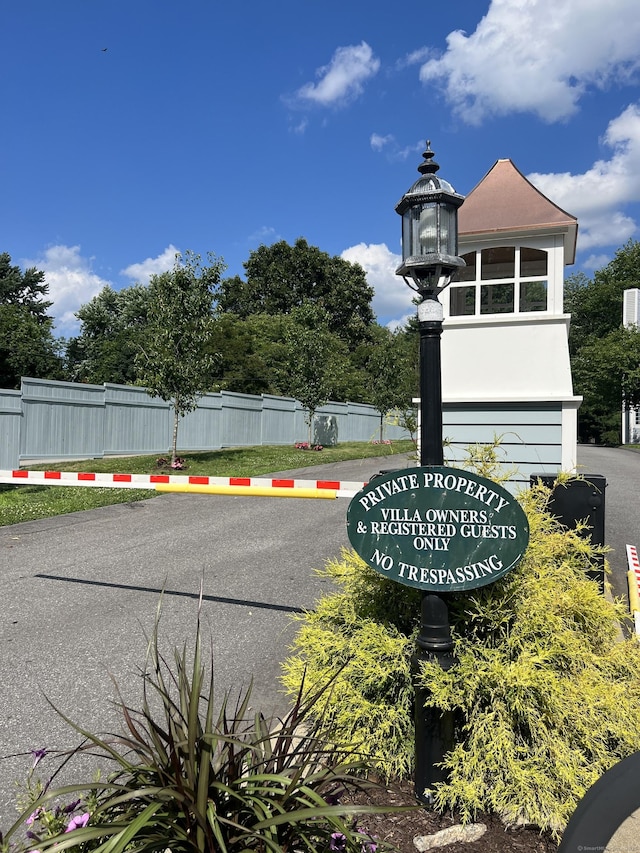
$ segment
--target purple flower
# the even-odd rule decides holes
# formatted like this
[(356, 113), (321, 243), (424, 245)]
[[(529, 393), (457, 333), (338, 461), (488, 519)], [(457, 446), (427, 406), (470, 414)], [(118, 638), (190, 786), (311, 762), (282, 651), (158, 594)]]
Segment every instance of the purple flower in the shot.
[(31, 750), (31, 754), (33, 755), (34, 759), (32, 770), (35, 769), (38, 764), (47, 754), (47, 749), (37, 749), (35, 750)]
[(85, 827), (88, 823), (90, 818), (90, 812), (86, 812), (81, 815), (74, 817), (69, 823), (64, 833), (67, 833), (79, 828)]
[(329, 851), (342, 851), (346, 850), (346, 838), (344, 834), (339, 832), (335, 832), (331, 834), (331, 839), (329, 847)]
[(72, 802), (63, 808), (63, 813), (68, 814), (73, 812), (81, 803), (81, 799), (77, 799), (77, 800)]
[[(362, 853), (376, 853), (378, 845), (375, 840), (376, 836), (369, 836), (370, 840), (364, 841), (361, 845), (361, 849)], [(360, 834), (367, 835), (369, 834), (365, 830), (358, 828), (357, 830)]]
[(43, 810), (39, 807), (30, 814), (26, 821), (26, 825), (32, 825), (39, 817)]

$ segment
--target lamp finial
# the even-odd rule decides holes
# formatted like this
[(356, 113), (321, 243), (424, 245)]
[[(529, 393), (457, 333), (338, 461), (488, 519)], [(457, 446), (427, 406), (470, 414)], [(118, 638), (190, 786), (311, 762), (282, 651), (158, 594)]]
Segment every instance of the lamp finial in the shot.
[(431, 145), (430, 140), (426, 140), (426, 149), (423, 153), (424, 162), (418, 166), (418, 170), (422, 175), (431, 174), (435, 174), (440, 168), (439, 164), (433, 160), (434, 156), (434, 152), (431, 149)]

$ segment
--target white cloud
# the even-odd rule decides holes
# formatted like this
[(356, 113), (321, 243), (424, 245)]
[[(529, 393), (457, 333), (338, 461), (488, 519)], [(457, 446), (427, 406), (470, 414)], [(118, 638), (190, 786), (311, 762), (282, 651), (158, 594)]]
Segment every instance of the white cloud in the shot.
[(141, 262), (132, 264), (120, 271), (121, 273), (135, 282), (147, 285), (152, 275), (157, 275), (172, 269), (175, 262), (176, 255), (179, 251), (176, 247), (170, 244), (162, 253), (154, 258), (148, 258)]
[(364, 41), (359, 45), (346, 46), (337, 48), (329, 64), (320, 68), (316, 72), (317, 82), (304, 84), (295, 94), (295, 100), (304, 103), (309, 102), (323, 106), (335, 106), (347, 103), (362, 93), (364, 83), (376, 74), (380, 66), (380, 62), (368, 44)]
[(401, 256), (393, 254), (385, 244), (369, 244), (361, 243), (344, 250), (341, 254), (342, 258), (352, 263), (358, 263), (365, 270), (368, 283), (375, 290), (372, 307), (380, 323), (392, 325), (403, 324), (411, 313), (415, 314), (415, 309), (412, 305), (413, 292), (395, 272), (401, 261)]
[(446, 51), (438, 58), (431, 58), (420, 67), (420, 78), (424, 84), (441, 83), (456, 112), (468, 123), (477, 124), (489, 114), (502, 115), (514, 112), (532, 112), (549, 122), (565, 119), (577, 111), (579, 100), (590, 87), (605, 87), (614, 83), (624, 83), (635, 77), (640, 67), (640, 18), (637, 0), (561, 0), (492, 0), (489, 10), (470, 37), (460, 30), (448, 34)]
[(406, 160), (409, 156), (414, 154), (423, 150), (425, 143), (423, 141), (401, 148), (394, 135), (390, 134), (383, 136), (374, 132), (370, 137), (370, 144), (372, 149), (378, 152), (386, 150), (388, 159), (395, 161)]
[(276, 229), (270, 226), (261, 226), (254, 232), (248, 236), (247, 241), (250, 245), (270, 245), (279, 239), (279, 235), (277, 234)]
[(429, 47), (422, 47), (408, 54), (397, 63), (397, 67), (402, 68), (413, 65), (423, 63), (434, 57), (434, 50)]
[(383, 136), (376, 133), (372, 133), (370, 139), (370, 144), (372, 149), (376, 151), (381, 151), (383, 148), (391, 143), (395, 142), (394, 136), (389, 134), (390, 135)]
[(578, 217), (580, 229), (578, 246), (580, 250), (602, 246), (622, 246), (638, 229), (633, 219), (624, 212), (624, 204), (640, 202), (640, 104), (632, 104), (609, 123), (602, 142), (614, 151), (609, 160), (598, 160), (584, 174), (558, 173), (545, 174), (535, 173), (528, 175), (528, 179), (561, 208)]
[(49, 287), (49, 298), (54, 302), (50, 312), (55, 319), (55, 331), (57, 335), (69, 337), (77, 334), (79, 330), (79, 322), (74, 315), (79, 307), (93, 298), (110, 283), (91, 271), (91, 261), (80, 254), (80, 246), (55, 245), (47, 248), (38, 259), (24, 261), (24, 267), (35, 267), (45, 272), (45, 279)]
[(604, 253), (599, 255), (590, 255), (587, 259), (583, 261), (581, 265), (584, 269), (598, 270), (608, 265), (612, 258)]

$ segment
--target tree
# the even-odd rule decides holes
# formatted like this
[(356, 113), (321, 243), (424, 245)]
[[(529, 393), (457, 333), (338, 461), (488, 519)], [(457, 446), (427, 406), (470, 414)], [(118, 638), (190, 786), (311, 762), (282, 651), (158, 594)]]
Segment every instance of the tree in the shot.
[(616, 445), (620, 443), (620, 423), (622, 406), (633, 407), (640, 405), (640, 333), (637, 329), (620, 327), (600, 338), (591, 336), (574, 356), (572, 363), (575, 385), (584, 399), (582, 406), (584, 410), (581, 425), (581, 436), (587, 439), (592, 437), (599, 442)]
[(339, 338), (329, 330), (330, 316), (320, 306), (307, 302), (291, 311), (284, 338), (285, 360), (280, 371), (280, 388), (282, 392), (298, 400), (307, 411), (306, 420), (308, 427), (309, 444), (313, 444), (313, 427), (316, 411), (331, 398), (337, 385), (346, 355), (346, 348)]
[(575, 392), (584, 397), (579, 413), (579, 436), (582, 441), (594, 440), (601, 443), (616, 444), (620, 441), (621, 414), (623, 402), (634, 406), (636, 375), (639, 366), (638, 335), (622, 328), (624, 290), (640, 287), (640, 242), (630, 241), (617, 251), (613, 260), (604, 268), (595, 272), (591, 281), (582, 273), (568, 277), (565, 286), (565, 309), (572, 315), (569, 341)]
[(406, 330), (391, 331), (379, 326), (367, 359), (367, 369), (369, 376), (368, 400), (380, 411), (380, 441), (383, 440), (384, 419), (392, 411), (398, 409), (406, 412), (411, 406), (412, 397), (417, 396), (419, 383), (418, 366), (418, 336)]
[(595, 272), (591, 282), (583, 273), (568, 277), (565, 283), (565, 309), (572, 314), (570, 336), (571, 349), (574, 353), (590, 337), (601, 337), (622, 325), (623, 294), (626, 289), (640, 287), (640, 242), (631, 240), (617, 251), (613, 259), (607, 266)]
[(339, 257), (332, 257), (316, 247), (309, 246), (305, 239), (299, 238), (292, 247), (283, 240), (270, 246), (263, 245), (252, 252), (244, 265), (246, 272), (246, 282), (238, 276), (223, 280), (220, 291), (219, 309), (246, 318), (254, 314), (288, 314), (295, 308), (306, 302), (316, 304), (325, 310), (330, 318), (332, 330), (352, 348), (362, 341), (374, 319), (370, 303), (373, 296), (373, 289), (367, 284), (365, 272), (358, 264), (353, 264)]
[(233, 392), (249, 394), (278, 394), (277, 374), (284, 357), (284, 331), (288, 318), (284, 315), (256, 314), (243, 319), (229, 312), (217, 315), (214, 322), (215, 334), (215, 347), (217, 354), (214, 375), (214, 387), (218, 390), (225, 389)]
[(215, 357), (212, 351), (214, 329), (212, 311), (217, 288), (225, 263), (210, 253), (208, 257), (209, 265), (204, 266), (199, 255), (187, 251), (184, 257), (178, 254), (172, 270), (152, 277), (149, 287), (148, 324), (145, 333), (146, 340), (136, 356), (139, 384), (145, 384), (149, 393), (171, 403), (174, 413), (172, 448), (172, 465), (176, 458), (179, 419), (197, 407), (197, 400), (211, 388), (211, 373)]
[(38, 378), (60, 378), (62, 374), (62, 362), (59, 351), (60, 346), (53, 335), (53, 319), (46, 313), (53, 303), (45, 298), (49, 292), (44, 272), (29, 267), (23, 274), (19, 267), (11, 264), (11, 256), (4, 252), (0, 256), (0, 388), (19, 389), (22, 375)]
[(95, 383), (135, 384), (137, 377), (135, 357), (144, 339), (149, 309), (149, 289), (140, 283), (117, 291), (108, 286), (76, 312), (76, 317), (82, 322), (79, 336), (70, 340), (67, 345), (67, 368), (73, 380)]
[(47, 312), (53, 303), (44, 299), (48, 293), (48, 285), (45, 281), (45, 273), (34, 268), (29, 268), (23, 274), (19, 267), (11, 264), (11, 256), (7, 253), (1, 253), (0, 258), (0, 304), (19, 304), (25, 306), (33, 316), (44, 321), (52, 319), (47, 316)]

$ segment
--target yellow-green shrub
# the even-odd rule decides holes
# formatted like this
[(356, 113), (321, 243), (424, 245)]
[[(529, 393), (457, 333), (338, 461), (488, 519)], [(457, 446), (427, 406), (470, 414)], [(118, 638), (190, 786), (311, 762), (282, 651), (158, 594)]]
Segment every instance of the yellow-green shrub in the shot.
[(339, 740), (355, 745), (377, 765), (385, 775), (405, 777), (410, 773), (413, 759), (413, 689), (410, 672), (410, 659), (413, 648), (409, 638), (420, 602), (420, 593), (392, 583), (369, 569), (354, 552), (344, 551), (341, 560), (330, 562), (322, 572), (344, 591), (321, 597), (316, 610), (296, 618), (303, 624), (294, 642), (295, 654), (285, 662), (283, 680), (292, 695), (296, 695), (303, 678), (309, 691), (331, 681), (331, 717)]
[[(455, 747), (447, 758), (449, 781), (438, 786), (435, 803), (441, 808), (455, 808), (468, 820), (478, 811), (498, 812), (509, 821), (523, 820), (558, 832), (588, 787), (617, 761), (640, 748), (640, 646), (635, 637), (623, 640), (619, 625), (627, 620), (623, 605), (606, 600), (584, 573), (593, 564), (595, 549), (582, 537), (561, 527), (545, 509), (550, 491), (538, 486), (521, 496), (530, 524), (530, 545), (521, 564), (497, 583), (448, 598), (457, 665), (445, 672), (436, 663), (425, 664), (422, 674), (433, 705), (454, 711), (457, 722)], [(335, 677), (331, 705), (339, 736), (357, 743), (384, 775), (405, 777), (411, 774), (413, 757), (413, 692), (409, 667), (419, 615), (420, 593), (392, 582), (372, 571), (354, 554), (346, 551), (340, 560), (328, 565), (325, 571), (340, 590), (321, 599), (316, 611), (304, 615), (292, 656), (285, 664), (284, 684), (294, 693), (305, 671), (309, 687)]]

